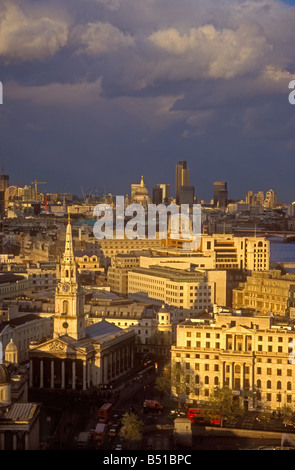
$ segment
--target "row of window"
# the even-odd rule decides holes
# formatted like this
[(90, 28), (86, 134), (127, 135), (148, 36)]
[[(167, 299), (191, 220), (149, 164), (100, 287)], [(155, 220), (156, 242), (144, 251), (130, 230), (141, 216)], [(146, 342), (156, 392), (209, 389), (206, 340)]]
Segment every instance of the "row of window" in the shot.
[[(204, 371), (209, 371), (211, 370), (216, 371), (220, 371), (220, 364), (218, 363), (213, 364), (203, 363), (194, 363), (194, 370), (200, 371), (202, 367)], [(279, 377), (283, 375), (283, 370), (279, 369), (267, 368), (265, 372), (261, 367), (256, 367), (256, 375), (261, 375), (263, 372), (267, 375), (276, 375)], [(234, 373), (239, 374), (243, 372), (247, 375), (250, 374), (250, 366), (245, 365), (243, 369), (242, 365), (236, 364), (234, 368)], [(293, 372), (291, 368), (286, 370), (286, 376), (291, 377)], [(191, 364), (187, 362), (184, 363), (186, 371), (191, 369)], [(231, 372), (231, 366), (226, 364), (225, 368), (225, 372)], [(181, 367), (181, 363), (177, 361), (176, 365), (179, 369)]]
[[(285, 338), (282, 336), (265, 336), (259, 335), (257, 338), (258, 342), (262, 342), (275, 343), (273, 342), (283, 343)], [(220, 339), (221, 336), (220, 333), (202, 332), (199, 331), (195, 332), (195, 337), (198, 338), (202, 338), (203, 336), (206, 338), (213, 338)], [(231, 339), (232, 338), (236, 337), (236, 339), (243, 339), (245, 338), (241, 335), (230, 335)], [(185, 336), (190, 338), (194, 336), (193, 335), (192, 331), (187, 331)], [(294, 339), (294, 337), (287, 337), (288, 343), (293, 343)], [(251, 338), (250, 334), (249, 336), (248, 334), (247, 338)]]
[[(215, 342), (214, 344), (208, 341), (205, 342), (205, 346), (203, 345), (202, 345), (201, 341), (196, 341), (194, 345), (193, 346), (191, 340), (187, 340), (186, 343), (186, 347), (189, 348), (203, 348), (201, 347), (208, 349), (220, 349), (221, 347), (220, 342)], [(225, 349), (240, 352), (244, 351), (248, 351), (249, 352), (253, 350), (252, 344), (248, 343), (244, 348), (243, 344), (239, 343), (237, 344), (235, 348), (234, 348), (232, 343), (227, 341)], [(259, 352), (270, 352), (283, 353), (283, 351), (284, 353), (283, 346), (277, 346), (277, 349), (272, 346), (268, 346), (263, 348), (263, 345), (257, 345), (256, 351)]]

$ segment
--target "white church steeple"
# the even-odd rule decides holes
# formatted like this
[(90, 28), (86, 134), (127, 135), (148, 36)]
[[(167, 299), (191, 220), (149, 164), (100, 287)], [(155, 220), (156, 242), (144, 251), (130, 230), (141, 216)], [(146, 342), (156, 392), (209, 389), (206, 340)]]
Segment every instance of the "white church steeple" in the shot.
[(79, 283), (77, 272), (77, 265), (75, 261), (73, 248), (72, 229), (69, 215), (66, 231), (65, 249), (60, 266), (60, 271), (61, 277), (56, 289), (55, 300), (54, 334), (54, 337), (58, 337), (66, 334), (75, 339), (82, 339), (85, 335), (85, 324), (83, 292)]

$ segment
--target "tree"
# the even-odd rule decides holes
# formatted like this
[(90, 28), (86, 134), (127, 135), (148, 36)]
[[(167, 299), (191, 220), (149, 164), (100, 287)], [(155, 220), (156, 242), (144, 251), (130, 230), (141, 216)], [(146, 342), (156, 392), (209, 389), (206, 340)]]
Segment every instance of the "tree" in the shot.
[(233, 393), (231, 389), (227, 388), (222, 388), (216, 387), (211, 393), (205, 407), (209, 410), (220, 413), (222, 421), (225, 419), (232, 419), (240, 417), (244, 415), (244, 409), (240, 406), (239, 402), (234, 400)]
[(170, 393), (175, 394), (178, 400), (178, 408), (180, 408), (182, 399), (186, 399), (196, 388), (195, 381), (195, 376), (194, 372), (190, 368), (190, 364), (183, 361), (181, 362), (175, 361), (168, 367), (164, 371), (156, 380), (155, 387), (158, 390), (163, 393), (168, 394)]
[(141, 420), (139, 420), (136, 414), (131, 412), (132, 413), (128, 413), (123, 417), (122, 422), (122, 427), (120, 431), (120, 436), (126, 440), (130, 442), (131, 441), (140, 441), (142, 438), (142, 426), (143, 424)]
[(155, 389), (159, 391), (162, 394), (169, 395), (171, 390), (171, 383), (170, 370), (164, 369), (164, 370), (161, 374), (156, 377), (155, 385)]
[(295, 419), (295, 413), (294, 408), (291, 407), (293, 406), (284, 405), (281, 410), (281, 414), (283, 419), (287, 421), (293, 422)]

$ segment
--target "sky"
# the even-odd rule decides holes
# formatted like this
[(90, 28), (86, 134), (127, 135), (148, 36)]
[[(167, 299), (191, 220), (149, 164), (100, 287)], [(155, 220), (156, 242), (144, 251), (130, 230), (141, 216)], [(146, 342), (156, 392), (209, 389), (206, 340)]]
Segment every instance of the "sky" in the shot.
[(3, 86), (3, 103), (0, 107), (0, 163), (4, 172), (10, 175), (10, 184), (29, 185), (35, 180), (47, 183), (39, 186), (40, 191), (71, 192), (78, 195), (108, 193), (120, 195), (130, 194), (130, 184), (139, 183), (142, 174), (149, 191), (158, 183), (170, 183), (172, 195), (175, 191), (175, 167), (179, 160), (186, 160), (198, 200), (211, 201), (214, 181), (227, 181), (230, 199), (244, 199), (247, 190), (276, 190), (279, 202), (295, 201), (295, 106), (289, 103), (289, 82), (295, 79), (295, 2), (274, 0), (18, 0), (0, 0), (0, 80)]

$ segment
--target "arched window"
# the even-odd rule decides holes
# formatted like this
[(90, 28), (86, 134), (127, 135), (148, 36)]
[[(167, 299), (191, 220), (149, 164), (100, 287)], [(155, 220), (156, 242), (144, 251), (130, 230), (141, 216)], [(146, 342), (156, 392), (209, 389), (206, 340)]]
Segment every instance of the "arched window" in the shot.
[(68, 313), (68, 302), (69, 301), (65, 300), (63, 302), (63, 312), (61, 313)]
[(261, 386), (261, 381), (259, 378), (257, 381), (257, 388), (259, 388), (260, 390)]
[(289, 380), (289, 382), (287, 382), (287, 390), (292, 390), (292, 384)]
[(281, 381), (278, 381), (277, 384), (277, 389), (280, 390), (281, 390)]
[(270, 389), (271, 389), (271, 382), (269, 379), (267, 382), (267, 388)]
[(205, 376), (204, 382), (205, 384), (209, 384), (209, 376)]

